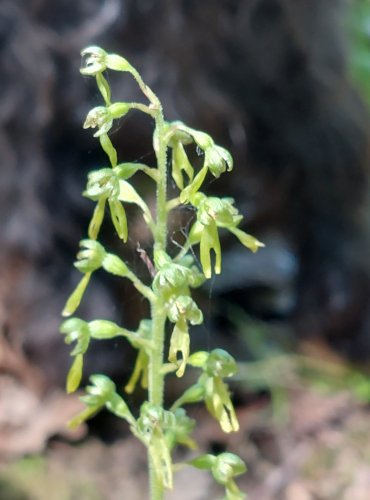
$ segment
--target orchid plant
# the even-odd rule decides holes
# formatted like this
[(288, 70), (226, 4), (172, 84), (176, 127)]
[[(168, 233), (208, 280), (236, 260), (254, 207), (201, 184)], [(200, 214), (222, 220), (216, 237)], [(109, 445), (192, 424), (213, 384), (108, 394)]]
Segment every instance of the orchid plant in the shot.
[[(209, 134), (191, 128), (179, 121), (167, 122), (164, 118), (161, 102), (151, 89), (145, 84), (137, 70), (124, 58), (92, 45), (82, 52), (85, 62), (81, 73), (95, 78), (104, 103), (88, 112), (83, 128), (92, 128), (107, 157), (107, 166), (89, 173), (84, 196), (96, 203), (86, 239), (82, 239), (75, 266), (83, 275), (67, 301), (63, 313), (67, 318), (60, 327), (66, 343), (75, 345), (71, 353), (73, 361), (67, 377), (67, 390), (70, 394), (78, 389), (82, 380), (84, 355), (91, 341), (124, 337), (138, 352), (133, 372), (125, 388), (126, 393), (131, 394), (139, 382), (149, 393), (137, 416), (131, 411), (123, 396), (111, 379), (102, 373), (92, 375), (82, 400), (87, 407), (69, 423), (75, 427), (105, 408), (128, 423), (133, 434), (147, 447), (148, 453), (151, 500), (162, 500), (166, 489), (172, 489), (174, 466), (171, 453), (178, 443), (196, 449), (196, 444), (190, 436), (196, 422), (186, 414), (184, 406), (203, 401), (208, 411), (226, 433), (239, 431), (239, 424), (225, 379), (233, 376), (237, 369), (235, 359), (223, 349), (190, 353), (190, 325), (200, 325), (204, 316), (192, 297), (191, 290), (200, 286), (204, 281), (221, 272), (222, 258), (219, 231), (226, 229), (254, 253), (264, 245), (239, 227), (242, 220), (232, 198), (220, 198), (205, 195), (201, 190), (207, 176), (219, 177), (233, 168), (233, 159), (226, 149), (216, 144)], [(111, 274), (129, 280), (150, 305), (151, 317), (142, 320), (134, 332), (109, 320), (99, 319), (88, 322), (74, 315), (96, 270), (101, 268)], [(129, 231), (125, 208), (129, 204), (135, 204), (140, 210), (153, 238), (150, 282), (144, 283), (120, 257), (107, 251), (98, 240), (105, 213), (109, 213), (118, 238), (126, 244)], [(109, 135), (114, 121), (123, 117), (132, 109), (140, 110), (154, 120), (153, 145), (157, 165), (153, 167), (138, 163), (120, 162)], [(235, 482), (235, 477), (245, 472), (246, 466), (239, 456), (227, 452), (217, 455), (203, 454), (183, 464), (210, 471), (217, 482), (224, 486), (227, 500), (237, 500), (245, 498)], [(173, 256), (168, 249), (168, 222), (171, 211), (182, 205), (194, 206), (196, 218), (181, 249)], [(104, 74), (108, 70), (130, 73), (145, 96), (146, 102), (112, 102), (111, 89)], [(165, 379), (172, 374), (181, 378), (189, 367), (199, 370), (199, 378), (167, 410), (163, 407)], [(153, 213), (143, 198), (129, 181), (139, 170), (151, 179), (156, 190), (156, 207)], [(204, 158), (201, 168), (194, 168), (187, 153), (192, 146)], [(176, 197), (168, 199), (167, 181), (170, 173), (178, 192)], [(168, 352), (164, 353), (167, 324), (172, 325)], [(199, 244), (200, 266), (194, 259), (191, 252)]]

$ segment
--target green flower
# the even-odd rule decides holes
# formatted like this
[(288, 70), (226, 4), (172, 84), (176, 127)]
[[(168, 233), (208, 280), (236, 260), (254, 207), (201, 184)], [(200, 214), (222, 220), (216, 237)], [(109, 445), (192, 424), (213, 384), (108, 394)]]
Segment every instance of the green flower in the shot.
[[(169, 320), (175, 323), (170, 342), (169, 357), (168, 356), (169, 361), (177, 366), (176, 376), (180, 377), (184, 374), (187, 362), (190, 352), (190, 338), (188, 328), (188, 323), (194, 325), (203, 323), (203, 314), (191, 297), (187, 296), (179, 296), (174, 300), (169, 309), (168, 314)], [(182, 355), (180, 359), (178, 359), (178, 354)]]
[(70, 344), (76, 341), (76, 345), (71, 353), (72, 356), (75, 356), (79, 354), (84, 354), (87, 350), (90, 340), (90, 332), (89, 327), (87, 322), (81, 319), (77, 318), (70, 318), (63, 322), (60, 328), (60, 332), (65, 335), (65, 343)]
[(236, 363), (233, 357), (225, 351), (221, 349), (216, 349), (208, 353), (202, 351), (195, 353), (188, 358), (188, 364), (201, 368), (203, 372), (200, 376), (196, 384), (187, 389), (181, 397), (173, 404), (172, 409), (175, 409), (187, 403), (194, 403), (203, 400), (209, 412), (219, 423), (223, 431), (227, 433), (239, 431), (239, 425), (227, 386), (223, 380), (224, 377), (229, 377), (235, 374), (237, 369)]
[(91, 417), (100, 410), (105, 407), (117, 416), (126, 420), (130, 424), (134, 426), (136, 422), (123, 398), (117, 394), (115, 385), (109, 377), (99, 374), (95, 374), (90, 377), (91, 385), (86, 387), (86, 394), (80, 398), (86, 405), (88, 407), (75, 417), (69, 422), (69, 427), (75, 427), (79, 425), (84, 421)]
[(105, 168), (89, 173), (87, 187), (83, 194), (85, 197), (98, 202), (95, 208), (94, 213), (89, 226), (89, 235), (91, 239), (95, 240), (98, 235), (104, 216), (106, 201), (108, 200), (111, 215), (111, 219), (119, 237), (126, 243), (128, 236), (128, 229), (126, 213), (122, 204), (119, 200), (120, 192), (120, 174), (122, 169), (119, 166), (114, 168)]
[(94, 240), (85, 239), (80, 241), (80, 245), (81, 249), (77, 255), (77, 260), (73, 265), (83, 273), (93, 272), (101, 267), (106, 254), (104, 247), (98, 242)]
[(207, 358), (203, 367), (204, 370), (209, 376), (225, 378), (226, 377), (231, 377), (237, 373), (237, 365), (235, 359), (226, 351), (222, 349), (214, 349)]
[(105, 168), (95, 171), (90, 172), (88, 175), (88, 180), (86, 189), (83, 193), (84, 196), (94, 201), (98, 201), (100, 197), (108, 198), (112, 198), (114, 199), (118, 197), (120, 189), (119, 182), (119, 177), (118, 177), (116, 167), (115, 169), (109, 168)]
[(233, 160), (231, 155), (228, 150), (219, 146), (215, 145), (210, 146), (205, 149), (205, 157), (204, 164), (214, 177), (218, 178), (223, 173), (227, 171), (231, 171), (233, 167)]
[(197, 209), (197, 220), (193, 225), (190, 231), (188, 240), (191, 245), (200, 243), (200, 259), (204, 275), (208, 280), (212, 275), (212, 263), (211, 254), (214, 253), (215, 261), (213, 268), (216, 274), (220, 274), (222, 257), (221, 252), (221, 246), (218, 232), (218, 228), (226, 228), (231, 232), (246, 246), (254, 252), (260, 247), (265, 246), (255, 238), (236, 227), (243, 218), (233, 204), (234, 200), (230, 198), (207, 197), (203, 193), (197, 192), (192, 197), (191, 202)]
[(63, 316), (69, 316), (73, 314), (78, 307), (81, 301), (91, 277), (92, 273), (101, 267), (109, 273), (122, 277), (126, 277), (130, 275), (130, 272), (126, 264), (116, 255), (106, 252), (103, 246), (95, 240), (91, 239), (85, 239), (80, 242), (81, 250), (77, 255), (77, 260), (74, 264), (76, 268), (85, 274), (68, 299), (63, 311)]
[(98, 137), (108, 133), (112, 126), (113, 122), (113, 118), (107, 107), (103, 106), (99, 106), (90, 110), (87, 116), (83, 125), (83, 129), (94, 128), (100, 129), (94, 133), (93, 137)]
[(99, 137), (104, 135), (108, 133), (111, 128), (113, 124), (113, 120), (122, 117), (127, 114), (127, 113), (132, 106), (128, 103), (115, 103), (108, 106), (99, 106), (94, 108), (90, 110), (87, 116), (83, 125), (83, 129), (94, 128), (98, 128), (98, 131), (94, 133), (93, 137)]
[[(211, 136), (203, 132), (191, 128), (178, 121), (167, 125), (169, 137), (169, 145), (173, 148), (172, 159), (172, 175), (177, 186), (181, 189), (180, 198), (181, 202), (184, 203), (191, 201), (192, 197), (198, 192), (203, 183), (208, 171), (217, 178), (226, 171), (231, 171), (233, 167), (233, 160), (231, 154), (224, 148), (215, 144)], [(204, 152), (204, 161), (203, 166), (194, 178), (194, 170), (189, 161), (183, 146), (192, 142), (194, 142), (198, 148)], [(183, 170), (187, 175), (190, 183), (184, 188)]]
[(90, 76), (94, 76), (106, 70), (106, 62), (107, 54), (104, 50), (99, 47), (95, 46), (90, 46), (82, 51), (81, 54), (82, 57), (86, 57), (85, 67), (80, 69), (81, 74)]
[(118, 71), (127, 71), (131, 72), (133, 69), (126, 59), (116, 54), (109, 54), (98, 46), (91, 46), (84, 49), (81, 53), (81, 57), (86, 57), (85, 66), (84, 68), (80, 69), (81, 74), (91, 76), (95, 76), (107, 69), (110, 69)]
[(170, 262), (164, 264), (159, 270), (154, 278), (153, 283), (153, 290), (157, 293), (165, 294), (167, 296), (173, 295), (180, 290), (184, 290), (188, 289), (188, 284), (192, 274), (190, 269), (181, 265)]
[(76, 345), (70, 355), (74, 357), (74, 360), (69, 370), (66, 381), (66, 390), (68, 394), (75, 392), (78, 388), (81, 382), (83, 371), (83, 356), (87, 351), (90, 341), (90, 333), (88, 325), (86, 322), (78, 318), (71, 318), (61, 323), (60, 332), (65, 335), (65, 343), (70, 344), (76, 341)]

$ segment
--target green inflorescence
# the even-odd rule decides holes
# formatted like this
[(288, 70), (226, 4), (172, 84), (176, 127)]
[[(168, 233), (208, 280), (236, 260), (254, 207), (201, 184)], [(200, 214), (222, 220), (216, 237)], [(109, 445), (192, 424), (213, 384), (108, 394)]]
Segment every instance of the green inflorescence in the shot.
[[(219, 229), (226, 229), (235, 235), (241, 243), (255, 253), (263, 244), (239, 228), (242, 218), (231, 198), (209, 197), (200, 190), (208, 174), (216, 178), (233, 169), (233, 159), (226, 149), (215, 144), (210, 135), (191, 128), (178, 121), (166, 123), (160, 101), (129, 62), (119, 55), (106, 53), (102, 48), (92, 46), (84, 50), (85, 65), (81, 70), (82, 74), (94, 77), (105, 104), (92, 109), (85, 120), (84, 128), (93, 128), (109, 161), (108, 165), (89, 174), (84, 196), (93, 201), (95, 206), (88, 230), (88, 238), (81, 241), (75, 266), (82, 274), (82, 278), (68, 299), (63, 314), (67, 318), (60, 327), (67, 344), (75, 344), (71, 354), (73, 362), (67, 377), (67, 392), (77, 391), (82, 379), (84, 356), (92, 340), (108, 339), (123, 337), (138, 351), (133, 373), (125, 388), (126, 393), (132, 393), (139, 381), (148, 391), (148, 400), (142, 404), (139, 415), (135, 417), (111, 379), (103, 374), (93, 374), (82, 400), (87, 407), (69, 423), (72, 427), (78, 425), (104, 408), (127, 421), (134, 435), (148, 448), (151, 500), (163, 500), (164, 490), (173, 487), (173, 473), (172, 450), (178, 443), (197, 448), (190, 435), (195, 423), (187, 415), (183, 405), (203, 401), (210, 414), (217, 420), (225, 433), (234, 432), (240, 428), (225, 379), (236, 374), (237, 365), (231, 355), (221, 349), (191, 353), (189, 327), (203, 323), (203, 314), (191, 296), (191, 289), (199, 286), (213, 275), (221, 272), (222, 259)], [(131, 331), (111, 321), (100, 319), (88, 322), (74, 316), (94, 272), (101, 268), (111, 274), (129, 280), (150, 304), (151, 318), (141, 320), (136, 331)], [(153, 278), (150, 284), (143, 283), (121, 258), (105, 249), (98, 239), (107, 208), (118, 237), (126, 244), (129, 230), (125, 208), (128, 203), (138, 206), (153, 237)], [(114, 121), (127, 114), (132, 108), (147, 114), (154, 120), (153, 146), (157, 162), (156, 168), (138, 163), (119, 163), (116, 150), (108, 135)], [(224, 486), (227, 500), (236, 500), (245, 498), (233, 479), (247, 470), (243, 461), (233, 453), (223, 453), (217, 456), (206, 454), (189, 461), (187, 465), (210, 471), (217, 482)], [(179, 205), (189, 205), (195, 208), (196, 219), (180, 252), (176, 255), (169, 255), (167, 247), (167, 228), (168, 214)], [(133, 76), (148, 102), (144, 104), (135, 102), (112, 102), (110, 88), (104, 74), (108, 70), (127, 72)], [(172, 373), (182, 378), (188, 366), (200, 370), (197, 382), (185, 391), (169, 409), (164, 409), (163, 400), (165, 377)], [(157, 205), (154, 214), (129, 181), (138, 171), (145, 173), (155, 184)], [(197, 169), (191, 163), (186, 148), (192, 145), (203, 153), (203, 165)], [(167, 195), (168, 166), (179, 192), (176, 198), (168, 200)], [(173, 324), (168, 355), (164, 353), (165, 325)], [(201, 269), (196, 265), (189, 250), (199, 244)]]

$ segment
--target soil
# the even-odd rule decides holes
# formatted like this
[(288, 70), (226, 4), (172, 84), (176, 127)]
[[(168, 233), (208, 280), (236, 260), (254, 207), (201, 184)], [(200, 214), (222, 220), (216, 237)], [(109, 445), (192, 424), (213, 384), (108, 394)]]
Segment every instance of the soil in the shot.
[[(238, 453), (248, 465), (248, 471), (238, 482), (241, 489), (248, 493), (248, 500), (368, 500), (370, 488), (370, 411), (366, 404), (360, 404), (348, 390), (327, 391), (302, 382), (287, 389), (283, 418), (274, 416), (269, 398), (264, 395), (251, 397), (237, 406), (241, 430), (237, 434), (223, 435), (218, 426), (201, 407), (193, 407), (190, 414), (199, 421), (194, 436), (200, 446), (200, 452), (221, 452), (226, 449)], [(127, 431), (124, 426), (115, 428), (118, 438), (113, 439), (104, 432), (97, 436), (95, 428), (88, 433), (86, 428), (73, 435), (65, 432), (64, 423), (69, 412), (73, 414), (80, 403), (73, 397), (67, 397), (61, 391), (40, 400), (29, 398), (13, 385), (12, 398), (0, 399), (1, 407), (5, 409), (5, 401), (11, 401), (12, 414), (2, 411), (0, 451), (2, 458), (0, 470), (0, 500), (141, 500), (148, 497), (145, 449)], [(215, 485), (208, 473), (185, 467), (176, 473), (174, 491), (167, 494), (166, 500), (216, 500), (224, 495)], [(19, 435), (27, 436), (21, 415), (35, 415), (34, 419), (28, 419), (29, 438), (23, 440), (25, 447), (21, 449)], [(182, 449), (177, 452), (175, 462), (182, 462), (195, 454)], [(12, 382), (2, 377), (1, 394), (5, 396), (5, 387)], [(13, 423), (5, 422), (5, 415), (12, 419)], [(101, 420), (107, 419), (106, 425), (111, 426), (108, 415)], [(31, 447), (32, 435), (35, 441)]]

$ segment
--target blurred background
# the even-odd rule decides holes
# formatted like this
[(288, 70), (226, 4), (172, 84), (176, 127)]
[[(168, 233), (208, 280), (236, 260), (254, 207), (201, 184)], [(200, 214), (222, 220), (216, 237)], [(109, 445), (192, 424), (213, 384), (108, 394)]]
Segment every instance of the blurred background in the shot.
[[(252, 500), (370, 499), (370, 378), (370, 202), (369, 198), (370, 92), (370, 4), (369, 0), (76, 0), (1, 0), (0, 5), (0, 438), (0, 500), (145, 499), (145, 453), (128, 434), (125, 426), (104, 413), (76, 432), (66, 431), (65, 422), (81, 408), (78, 398), (64, 395), (64, 382), (71, 358), (59, 332), (60, 312), (80, 275), (72, 265), (80, 238), (85, 238), (93, 204), (81, 196), (88, 171), (104, 166), (106, 160), (91, 132), (81, 129), (88, 110), (102, 102), (93, 82), (79, 74), (81, 48), (94, 44), (126, 56), (161, 99), (169, 120), (180, 119), (211, 134), (217, 143), (230, 149), (235, 159), (235, 171), (220, 182), (209, 180), (207, 191), (232, 196), (245, 217), (245, 229), (267, 245), (254, 256), (226, 236), (223, 240), (223, 272), (196, 296), (206, 315), (205, 326), (194, 331), (192, 345), (204, 349), (224, 347), (237, 357), (241, 368), (232, 385), (242, 430), (237, 436), (224, 436), (199, 407), (191, 414), (198, 420), (197, 437), (203, 451), (235, 450), (247, 463), (249, 472), (239, 483)], [(97, 272), (78, 314), (86, 320), (105, 318), (135, 329), (146, 307), (128, 286)], [(111, 136), (121, 158), (153, 164), (150, 121), (133, 112), (116, 125)], [(123, 342), (100, 342), (89, 350), (85, 375), (102, 371), (123, 385), (134, 364), (133, 354)], [(150, 249), (150, 241), (139, 216), (132, 212), (129, 244), (122, 250), (108, 223), (103, 236), (107, 245), (130, 262), (148, 280), (136, 248)], [(209, 500), (219, 495), (206, 475), (187, 470), (179, 474), (176, 492), (168, 499)], [(138, 91), (127, 75), (108, 75), (115, 99), (139, 99)], [(187, 210), (180, 209), (176, 215), (183, 233), (187, 231)], [(183, 386), (170, 383), (168, 398), (173, 399)], [(138, 408), (141, 395), (129, 401)]]

